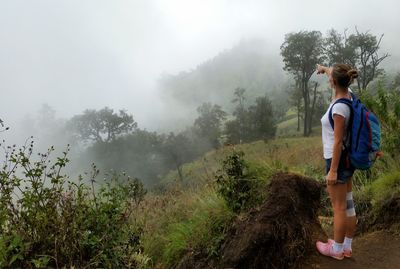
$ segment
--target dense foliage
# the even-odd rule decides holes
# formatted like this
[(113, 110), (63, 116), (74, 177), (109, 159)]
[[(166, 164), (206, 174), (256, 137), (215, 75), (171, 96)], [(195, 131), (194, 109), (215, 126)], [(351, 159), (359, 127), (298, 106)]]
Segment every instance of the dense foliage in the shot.
[(107, 142), (112, 142), (119, 136), (130, 132), (136, 128), (137, 124), (134, 120), (132, 115), (130, 115), (124, 110), (120, 110), (119, 113), (115, 113), (112, 109), (106, 107), (100, 110), (87, 109), (80, 115), (75, 116), (66, 124), (69, 130), (80, 139), (84, 141)]
[(268, 97), (265, 96), (256, 98), (254, 104), (246, 107), (246, 89), (242, 88), (237, 88), (234, 92), (235, 97), (232, 102), (236, 104), (236, 107), (233, 113), (234, 118), (226, 122), (225, 126), (226, 142), (230, 144), (237, 144), (250, 142), (258, 140), (267, 140), (275, 137), (276, 129), (276, 119), (275, 112)]
[(0, 171), (0, 268), (28, 268), (61, 267), (112, 268), (119, 267), (134, 268), (137, 262), (137, 255), (141, 253), (139, 247), (141, 232), (141, 226), (130, 218), (131, 214), (140, 204), (146, 191), (138, 179), (113, 175), (100, 187), (96, 189), (95, 179), (99, 172), (95, 165), (90, 175), (90, 185), (84, 183), (82, 176), (76, 181), (70, 180), (66, 175), (62, 174), (62, 170), (69, 161), (67, 157), (68, 150), (54, 160), (50, 157), (53, 147), (46, 154), (39, 154), (38, 158), (33, 157), (33, 141), (18, 150), (15, 146), (3, 146), (5, 156)]
[(378, 37), (369, 32), (361, 32), (355, 27), (355, 33), (347, 34), (347, 30), (342, 34), (333, 29), (329, 31), (325, 40), (325, 50), (329, 64), (340, 63), (345, 63), (350, 65), (359, 71), (359, 76), (357, 80), (357, 86), (359, 91), (365, 90), (370, 83), (377, 77), (383, 73), (383, 69), (379, 68), (379, 64), (390, 55), (388, 53), (378, 54), (383, 36)]

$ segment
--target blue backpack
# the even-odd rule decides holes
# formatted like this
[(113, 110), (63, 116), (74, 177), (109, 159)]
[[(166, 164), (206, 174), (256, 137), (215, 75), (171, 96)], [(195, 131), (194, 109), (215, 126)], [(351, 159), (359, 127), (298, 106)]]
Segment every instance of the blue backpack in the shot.
[[(355, 96), (352, 92), (351, 94), (353, 101), (343, 98), (336, 100), (334, 104), (339, 103), (343, 103), (349, 106), (351, 113), (347, 135), (349, 135), (344, 144), (349, 156), (350, 161), (354, 168), (364, 170), (369, 169), (373, 164), (380, 150), (381, 137), (381, 133), (379, 121), (375, 115), (367, 109)], [(334, 124), (332, 112), (333, 104), (329, 112), (329, 120), (332, 127), (334, 129)]]

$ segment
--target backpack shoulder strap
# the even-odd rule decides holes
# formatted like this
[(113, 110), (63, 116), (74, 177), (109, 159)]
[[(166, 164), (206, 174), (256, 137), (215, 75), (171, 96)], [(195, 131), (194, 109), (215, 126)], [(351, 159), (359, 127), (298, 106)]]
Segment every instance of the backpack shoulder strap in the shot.
[[(332, 112), (333, 107), (338, 103), (342, 103), (348, 105), (350, 109), (350, 113), (352, 114), (352, 101), (346, 98), (341, 98), (337, 100), (336, 100), (332, 106), (331, 107), (329, 111), (329, 121), (332, 128), (333, 130), (334, 128), (334, 122)], [(353, 101), (354, 99), (353, 95), (352, 93)]]

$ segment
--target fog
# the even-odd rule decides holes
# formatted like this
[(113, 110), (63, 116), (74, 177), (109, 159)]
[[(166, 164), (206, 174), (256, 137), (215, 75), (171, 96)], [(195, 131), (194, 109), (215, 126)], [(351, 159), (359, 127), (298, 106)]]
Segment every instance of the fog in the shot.
[(375, 35), (385, 34), (380, 51), (392, 54), (382, 65), (390, 70), (397, 68), (400, 59), (398, 30), (400, 26), (400, 4), (396, 0), (378, 1), (273, 1), (204, 0), (194, 1), (183, 0), (83, 1), (66, 0), (62, 1), (44, 0), (31, 1), (1, 0), (0, 5), (0, 116), (12, 129), (29, 115), (34, 118), (44, 102), (55, 109), (57, 117), (67, 119), (88, 108), (99, 109), (106, 106), (119, 110), (123, 108), (133, 115), (140, 127), (155, 131), (165, 127), (166, 116), (171, 109), (170, 105), (161, 97), (157, 82), (162, 75), (189, 71), (223, 51), (231, 48), (244, 39), (262, 38), (269, 44), (270, 52), (279, 56), (279, 48), (288, 32), (303, 30), (318, 30), (325, 34), (331, 27), (341, 31), (347, 28), (352, 29), (356, 26), (362, 31), (370, 30)]

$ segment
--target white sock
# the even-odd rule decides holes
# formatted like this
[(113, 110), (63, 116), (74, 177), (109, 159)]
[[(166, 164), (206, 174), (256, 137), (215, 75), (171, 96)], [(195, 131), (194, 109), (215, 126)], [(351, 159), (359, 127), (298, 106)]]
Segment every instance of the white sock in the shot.
[(338, 243), (335, 241), (333, 245), (333, 250), (335, 253), (339, 253), (343, 252), (343, 243)]
[(352, 238), (345, 237), (343, 245), (343, 248), (346, 250), (351, 250), (352, 248), (351, 246), (352, 242)]

